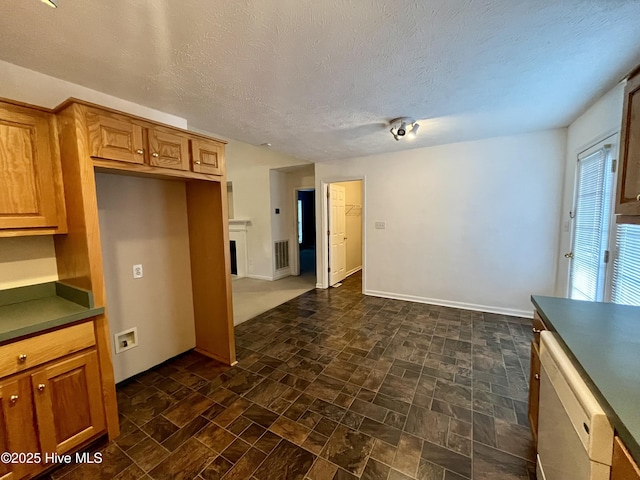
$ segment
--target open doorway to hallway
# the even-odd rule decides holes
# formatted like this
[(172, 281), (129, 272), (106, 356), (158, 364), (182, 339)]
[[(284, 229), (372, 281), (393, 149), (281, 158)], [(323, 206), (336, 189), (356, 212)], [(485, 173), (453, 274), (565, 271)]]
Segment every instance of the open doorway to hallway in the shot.
[(328, 184), (327, 189), (328, 250), (328, 270), (329, 286), (339, 286), (345, 278), (362, 270), (363, 266), (363, 183), (361, 179), (352, 181), (334, 182)]
[(315, 215), (315, 189), (302, 189), (297, 191), (297, 236), (299, 267), (299, 275), (315, 276), (316, 272), (316, 238)]

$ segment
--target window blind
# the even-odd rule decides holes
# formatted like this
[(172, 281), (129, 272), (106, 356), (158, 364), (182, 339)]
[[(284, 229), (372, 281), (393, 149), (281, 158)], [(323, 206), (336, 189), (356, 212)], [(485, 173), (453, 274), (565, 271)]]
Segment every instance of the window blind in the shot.
[(612, 301), (615, 303), (634, 305), (640, 306), (640, 225), (628, 225), (617, 225), (616, 232), (616, 254), (613, 266), (612, 288), (611, 293)]
[(574, 235), (572, 251), (574, 256), (571, 265), (571, 285), (570, 298), (575, 299), (594, 301), (602, 301), (604, 296), (605, 275), (604, 258), (608, 240), (608, 227), (610, 220), (612, 178), (610, 162), (609, 147), (604, 147), (578, 160), (578, 180), (575, 212)]

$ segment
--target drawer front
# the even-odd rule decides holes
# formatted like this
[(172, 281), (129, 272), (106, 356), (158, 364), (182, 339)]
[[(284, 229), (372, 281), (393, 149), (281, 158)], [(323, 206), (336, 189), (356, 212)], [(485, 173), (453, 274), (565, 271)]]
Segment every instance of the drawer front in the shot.
[(223, 144), (196, 139), (191, 139), (192, 155), (192, 170), (197, 173), (211, 174), (216, 175), (224, 175), (225, 171), (224, 146)]
[(0, 347), (0, 377), (7, 376), (47, 362), (74, 352), (82, 350), (95, 344), (94, 327), (93, 322), (86, 322), (81, 324), (65, 328), (8, 344)]

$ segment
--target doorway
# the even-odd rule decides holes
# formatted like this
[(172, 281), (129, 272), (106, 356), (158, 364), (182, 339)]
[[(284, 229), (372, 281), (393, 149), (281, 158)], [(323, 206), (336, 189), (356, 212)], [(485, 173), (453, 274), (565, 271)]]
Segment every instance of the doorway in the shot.
[(299, 275), (304, 276), (316, 276), (316, 237), (315, 214), (315, 189), (300, 189), (296, 191), (297, 198), (296, 207), (296, 225), (298, 252)]
[(327, 266), (328, 286), (339, 286), (346, 277), (362, 270), (363, 266), (363, 180), (358, 180), (335, 182), (327, 184), (327, 193), (328, 259)]

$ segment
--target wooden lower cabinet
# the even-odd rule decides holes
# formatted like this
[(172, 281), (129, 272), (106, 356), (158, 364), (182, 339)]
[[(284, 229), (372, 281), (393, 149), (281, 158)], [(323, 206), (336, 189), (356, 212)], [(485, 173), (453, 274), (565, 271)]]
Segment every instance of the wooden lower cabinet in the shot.
[[(31, 385), (28, 375), (21, 375), (5, 381), (0, 382), (0, 452), (19, 453), (32, 453), (40, 451), (40, 443), (37, 434), (35, 414), (32, 406)], [(0, 462), (0, 479), (7, 479), (16, 480), (32, 474), (41, 469), (41, 465), (32, 463), (8, 463)]]
[(42, 450), (46, 452), (64, 453), (94, 437), (105, 428), (97, 355), (96, 351), (90, 351), (41, 369), (31, 375), (32, 388)]
[(612, 460), (611, 475), (610, 480), (640, 480), (640, 469), (619, 437), (615, 435), (614, 440), (613, 455)]
[(53, 465), (45, 463), (45, 454), (64, 454), (105, 432), (105, 423), (96, 350), (92, 349), (4, 379), (0, 381), (0, 452), (8, 452), (16, 454), (41, 454), (41, 460), (30, 463), (0, 463), (0, 480), (16, 480), (35, 474)]
[(540, 374), (540, 369), (541, 365), (540, 360), (539, 345), (534, 341), (531, 342), (531, 358), (530, 377), (529, 400), (528, 417), (534, 445), (535, 447), (537, 444), (538, 423), (539, 413)]

